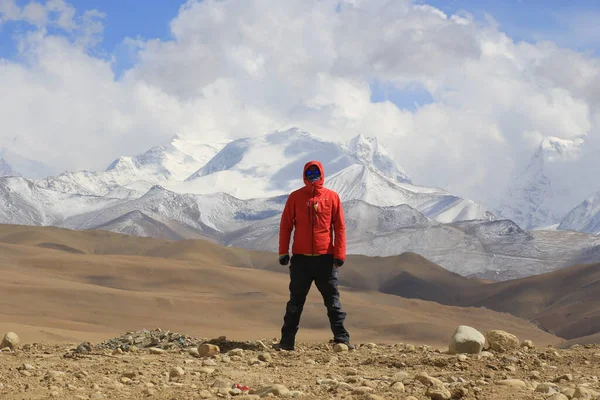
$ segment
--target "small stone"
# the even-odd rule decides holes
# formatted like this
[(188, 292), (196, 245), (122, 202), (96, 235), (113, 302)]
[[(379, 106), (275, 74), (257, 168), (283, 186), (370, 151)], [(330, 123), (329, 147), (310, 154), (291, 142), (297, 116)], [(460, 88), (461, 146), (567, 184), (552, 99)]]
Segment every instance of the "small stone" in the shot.
[(147, 397), (153, 396), (157, 393), (155, 389), (147, 387), (141, 393)]
[(248, 365), (252, 366), (255, 365), (261, 365), (261, 361), (259, 359), (253, 358), (248, 361)]
[(451, 392), (447, 389), (443, 388), (429, 388), (426, 393), (426, 396), (433, 400), (449, 400), (453, 397), (452, 396)]
[(203, 360), (202, 364), (206, 366), (216, 366), (217, 364), (217, 362), (213, 359), (207, 359)]
[(546, 394), (552, 394), (557, 392), (558, 388), (556, 384), (545, 382), (546, 383), (541, 383), (536, 387), (535, 392)]
[(444, 386), (442, 381), (434, 377), (429, 376), (427, 373), (418, 373), (414, 378), (414, 380), (419, 382), (428, 387), (441, 388), (445, 387)]
[(255, 390), (251, 390), (250, 394), (256, 394), (260, 396), (260, 397), (264, 397), (270, 394), (272, 394), (276, 396), (288, 396), (288, 395), (290, 391), (284, 386), (279, 384), (269, 386), (260, 388), (260, 389)]
[(385, 400), (384, 398), (375, 394), (368, 394), (365, 399), (368, 400)]
[(76, 353), (83, 354), (90, 353), (88, 352), (92, 351), (92, 347), (91, 343), (86, 341), (79, 344), (75, 350)]
[(578, 386), (575, 390), (573, 397), (578, 399), (579, 400), (587, 400), (596, 399), (599, 395), (600, 397), (600, 392), (597, 392), (593, 390), (583, 386)]
[(530, 372), (530, 379), (535, 380), (539, 380), (541, 377), (541, 373), (538, 371), (535, 370)]
[(566, 374), (559, 376), (553, 380), (553, 382), (558, 383), (563, 380), (568, 381), (573, 381), (573, 375), (571, 374)]
[(373, 343), (368, 343), (364, 345), (365, 347), (369, 349), (373, 349), (377, 348), (377, 344)]
[(468, 359), (468, 357), (464, 354), (459, 354), (458, 357), (458, 361), (462, 362), (466, 362)]
[(169, 375), (170, 379), (176, 379), (181, 377), (185, 375), (185, 372), (183, 368), (179, 367), (175, 367), (170, 370)]
[(120, 380), (121, 383), (124, 384), (129, 384), (133, 381), (130, 378), (126, 377), (121, 377)]
[(223, 388), (224, 389), (228, 389), (232, 387), (233, 386), (233, 382), (223, 379), (216, 379), (211, 386), (212, 388), (217, 389)]
[(366, 386), (360, 386), (353, 389), (352, 394), (359, 395), (364, 395), (373, 392), (374, 390), (373, 388)]
[(106, 397), (107, 396), (100, 392), (96, 392), (91, 395), (90, 399), (95, 400), (105, 399)]
[(390, 388), (394, 391), (397, 392), (403, 392), (405, 391), (405, 387), (403, 383), (401, 382), (396, 382), (392, 384)]
[(49, 372), (45, 375), (47, 379), (58, 380), (62, 379), (66, 375), (65, 372), (59, 371), (47, 371)]
[(565, 395), (561, 393), (557, 393), (547, 398), (546, 400), (569, 400), (569, 398)]
[(240, 348), (236, 348), (229, 351), (228, 354), (230, 356), (243, 356), (244, 354), (244, 350)]
[(349, 349), (347, 345), (343, 343), (336, 343), (333, 348), (333, 351), (336, 352), (345, 352), (349, 351)]
[(20, 339), (18, 335), (16, 333), (12, 332), (7, 332), (9, 333), (6, 333), (0, 345), (0, 349), (1, 347), (3, 349), (7, 347), (12, 351), (14, 351), (19, 347), (20, 343)]
[(52, 391), (54, 392), (51, 392), (50, 396), (53, 397), (59, 397), (60, 395), (61, 394), (57, 391)]
[(396, 372), (392, 377), (393, 380), (398, 381), (402, 381), (408, 378), (409, 376), (409, 374), (407, 372), (403, 371), (398, 371), (400, 372)]
[(532, 340), (525, 340), (521, 343), (521, 347), (522, 347), (530, 349), (535, 349), (536, 347)]
[(215, 370), (214, 368), (204, 367), (203, 367), (199, 369), (199, 372), (206, 374), (210, 374), (214, 372)]
[(519, 339), (514, 335), (504, 331), (500, 330), (493, 330), (488, 332), (485, 337), (490, 346), (491, 350), (499, 352), (505, 352), (509, 350), (519, 348), (520, 344)]
[(243, 394), (243, 391), (241, 389), (237, 388), (231, 388), (228, 393), (233, 396), (235, 396)]
[(33, 365), (25, 363), (19, 368), (17, 369), (29, 371), (35, 370), (35, 367)]
[(188, 354), (194, 357), (198, 357), (200, 356), (199, 353), (198, 348), (194, 347), (195, 348), (191, 348), (188, 350)]
[(486, 351), (482, 351), (477, 357), (478, 360), (483, 359), (492, 359), (495, 357), (493, 353)]
[(517, 379), (506, 379), (502, 380), (496, 381), (497, 386), (498, 385), (515, 387), (526, 388), (527, 386), (525, 382), (521, 380)]
[(261, 353), (258, 357), (259, 360), (265, 362), (271, 362), (272, 360), (272, 356), (270, 353), (266, 352), (265, 353)]
[(159, 355), (161, 355), (166, 353), (164, 349), (153, 347), (149, 349), (150, 354)]
[(199, 357), (208, 357), (215, 356), (219, 354), (220, 354), (220, 350), (219, 346), (211, 344), (205, 343), (202, 344), (198, 346)]

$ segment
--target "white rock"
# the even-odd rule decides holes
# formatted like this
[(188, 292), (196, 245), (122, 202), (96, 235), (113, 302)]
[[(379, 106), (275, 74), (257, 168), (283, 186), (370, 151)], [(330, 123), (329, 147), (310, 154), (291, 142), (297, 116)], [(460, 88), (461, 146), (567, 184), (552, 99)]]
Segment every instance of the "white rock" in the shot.
[(481, 352), (485, 344), (485, 338), (483, 334), (477, 330), (471, 327), (464, 325), (460, 325), (455, 331), (451, 339), (449, 347), (449, 354), (455, 354), (460, 353), (477, 354)]
[(20, 339), (18, 335), (16, 333), (12, 332), (7, 332), (9, 333), (6, 333), (0, 345), (0, 348), (4, 348), (8, 347), (9, 349), (13, 351), (19, 347), (20, 343)]

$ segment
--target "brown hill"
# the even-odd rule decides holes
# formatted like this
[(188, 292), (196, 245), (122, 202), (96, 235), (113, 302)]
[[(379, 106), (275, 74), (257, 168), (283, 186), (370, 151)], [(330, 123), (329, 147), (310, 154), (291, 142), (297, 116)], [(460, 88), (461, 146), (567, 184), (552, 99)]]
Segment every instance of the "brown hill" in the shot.
[[(288, 292), (287, 268), (276, 263), (272, 254), (223, 247), (202, 240), (168, 241), (133, 237), (106, 232), (74, 231), (52, 228), (0, 226), (0, 331), (12, 330), (20, 332), (23, 340), (94, 340), (128, 330), (149, 329), (160, 326), (201, 337), (223, 335), (236, 339), (278, 336)], [(444, 346), (457, 325), (467, 324), (481, 330), (504, 329), (542, 344), (558, 343), (560, 339), (537, 329), (534, 325), (516, 317), (480, 308), (459, 308), (422, 300), (408, 299), (378, 292), (381, 286), (403, 274), (412, 274), (426, 292), (425, 282), (450, 299), (453, 290), (478, 284), (458, 277), (415, 255), (408, 254), (398, 257), (382, 259), (353, 256), (340, 272), (343, 283), (357, 282), (355, 287), (342, 287), (342, 301), (348, 312), (348, 327), (355, 341), (404, 342), (423, 343)], [(305, 309), (299, 341), (327, 340), (331, 336), (322, 301), (313, 287)]]

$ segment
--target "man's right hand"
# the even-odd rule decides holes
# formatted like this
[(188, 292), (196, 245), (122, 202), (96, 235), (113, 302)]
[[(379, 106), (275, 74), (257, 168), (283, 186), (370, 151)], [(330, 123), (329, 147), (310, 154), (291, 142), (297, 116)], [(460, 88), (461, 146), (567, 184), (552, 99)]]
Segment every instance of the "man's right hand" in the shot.
[(284, 254), (286, 255), (280, 255), (279, 258), (279, 263), (284, 266), (288, 264), (290, 260), (290, 258), (288, 254)]

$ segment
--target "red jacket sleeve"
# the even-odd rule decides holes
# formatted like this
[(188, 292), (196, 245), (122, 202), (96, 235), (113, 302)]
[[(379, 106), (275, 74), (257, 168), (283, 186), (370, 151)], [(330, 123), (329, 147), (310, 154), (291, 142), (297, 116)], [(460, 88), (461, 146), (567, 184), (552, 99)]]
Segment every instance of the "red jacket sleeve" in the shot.
[(337, 259), (345, 260), (346, 256), (346, 236), (344, 215), (343, 210), (342, 203), (338, 195), (336, 194), (332, 221), (334, 229), (334, 258)]
[(295, 214), (294, 196), (290, 195), (287, 200), (282, 214), (280, 223), (279, 240), (279, 250), (278, 255), (284, 255), (289, 254), (289, 250), (291, 235), (294, 226)]

